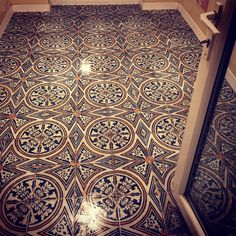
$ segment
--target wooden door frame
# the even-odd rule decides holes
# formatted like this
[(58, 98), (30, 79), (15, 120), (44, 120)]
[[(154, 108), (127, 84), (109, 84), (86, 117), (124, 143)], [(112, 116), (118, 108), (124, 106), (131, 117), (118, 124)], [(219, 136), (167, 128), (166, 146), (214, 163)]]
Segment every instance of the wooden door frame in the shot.
[[(172, 185), (173, 194), (191, 232), (195, 235), (205, 235), (204, 231), (193, 211), (185, 195), (185, 191), (187, 186), (189, 177), (193, 162), (200, 138), (212, 92), (219, 69), (225, 61), (222, 61), (222, 58), (226, 43), (233, 13), (236, 3), (234, 0), (226, 0), (222, 2), (224, 4), (222, 17), (218, 28), (221, 33), (215, 37), (215, 42), (208, 61), (204, 58), (204, 52), (202, 55), (200, 62), (191, 102), (182, 144), (178, 160), (174, 179)], [(227, 68), (228, 64), (223, 66)]]

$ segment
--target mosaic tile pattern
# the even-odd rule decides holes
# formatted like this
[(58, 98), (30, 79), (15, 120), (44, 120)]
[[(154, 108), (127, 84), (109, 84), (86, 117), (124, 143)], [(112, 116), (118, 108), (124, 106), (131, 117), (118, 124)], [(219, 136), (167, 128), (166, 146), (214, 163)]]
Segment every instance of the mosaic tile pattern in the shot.
[[(120, 6), (53, 6), (50, 13), (20, 13), (14, 14), (0, 42), (0, 148), (1, 194), (0, 213), (1, 235), (142, 235), (190, 235), (171, 192), (171, 186), (185, 124), (201, 51), (201, 47), (196, 37), (178, 12), (173, 10), (165, 11), (142, 11), (138, 5), (122, 5)], [(223, 118), (219, 125), (227, 125)]]
[(220, 92), (212, 120), (203, 151), (200, 157), (199, 163), (195, 166), (195, 172), (192, 178), (191, 185), (191, 190), (187, 192), (190, 196), (197, 211), (200, 216), (207, 231), (211, 235), (234, 235), (236, 232), (236, 223), (235, 216), (236, 212), (235, 205), (236, 193), (235, 189), (236, 177), (236, 158), (236, 134), (235, 130), (236, 118), (236, 93), (226, 79), (225, 79)]

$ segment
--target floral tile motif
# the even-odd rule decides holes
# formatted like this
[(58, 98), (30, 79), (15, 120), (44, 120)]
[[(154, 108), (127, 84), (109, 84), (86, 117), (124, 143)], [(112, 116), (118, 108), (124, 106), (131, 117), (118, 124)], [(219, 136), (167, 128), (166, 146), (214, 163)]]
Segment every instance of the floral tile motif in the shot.
[(99, 207), (104, 210), (105, 210), (106, 214), (102, 216), (102, 220), (109, 224), (119, 224), (119, 222), (127, 222), (136, 219), (145, 206), (146, 200), (146, 194), (145, 190), (138, 179), (130, 174), (119, 171), (114, 172), (107, 172), (102, 175), (97, 177), (89, 187), (88, 192), (89, 197), (90, 195), (89, 201), (94, 205)]
[(143, 180), (146, 185), (150, 182), (150, 177), (152, 173), (155, 173), (158, 177), (161, 182), (165, 182), (166, 178), (166, 177), (171, 170), (175, 167), (175, 162), (174, 162), (170, 159), (172, 152), (160, 146), (153, 140), (152, 139), (148, 148), (145, 148), (138, 140), (133, 149), (132, 149), (124, 155), (132, 159), (132, 162), (124, 168), (136, 174)]
[(22, 232), (29, 226), (33, 228), (41, 224), (50, 220), (57, 213), (61, 206), (62, 202), (62, 194), (57, 183), (53, 179), (45, 178), (43, 176), (39, 176), (35, 178), (35, 176), (27, 176), (29, 177), (24, 177), (16, 181), (12, 184), (11, 189), (5, 192), (2, 196), (1, 213), (1, 217), (5, 222), (6, 226), (18, 232)]
[(32, 106), (38, 109), (46, 108), (49, 109), (53, 108), (53, 107), (62, 105), (68, 100), (69, 96), (69, 90), (64, 86), (60, 84), (51, 83), (47, 84), (45, 83), (43, 84), (37, 85), (30, 89), (26, 96), (27, 96), (27, 102)]
[(185, 124), (185, 119), (184, 117), (175, 115), (171, 116), (167, 115), (168, 116), (162, 116), (158, 119), (155, 120), (153, 128), (155, 137), (159, 140), (159, 142), (164, 144), (166, 146), (173, 149), (179, 149), (181, 145)]
[(140, 96), (138, 101), (135, 102), (133, 99), (129, 98), (125, 100), (125, 102), (120, 105), (119, 108), (125, 111), (120, 115), (118, 116), (130, 122), (134, 127), (137, 126), (138, 122), (141, 120), (149, 127), (153, 120), (159, 115), (161, 115), (154, 111), (155, 105), (150, 103), (142, 97)]
[(1, 162), (0, 183), (0, 187), (2, 188), (14, 179), (24, 174), (25, 172), (18, 168), (17, 169), (17, 165), (18, 165), (27, 161), (28, 161), (28, 159), (21, 156), (17, 155), (14, 150), (13, 151), (11, 146), (5, 152), (1, 152)]
[[(100, 6), (52, 6), (51, 13), (15, 13), (0, 40), (0, 177), (1, 198), (0, 213), (1, 235), (136, 235), (190, 235), (188, 230), (171, 193), (171, 182), (173, 177), (195, 80), (201, 49), (200, 43), (180, 14), (176, 10), (144, 11), (137, 5), (104, 5)], [(207, 162), (209, 168), (222, 175), (226, 167), (220, 163)], [(226, 165), (232, 175), (236, 174), (230, 166), (235, 161), (229, 156), (232, 151), (228, 145), (228, 151)], [(219, 116), (219, 126), (231, 127), (232, 121)], [(228, 99), (231, 90), (226, 87), (222, 100)], [(233, 193), (234, 186), (225, 175), (225, 180)], [(226, 142), (230, 141), (226, 133), (222, 133)]]
[(72, 181), (77, 177), (83, 189), (85, 188), (91, 178), (99, 173), (104, 170), (100, 167), (94, 165), (95, 160), (99, 159), (102, 156), (96, 153), (95, 153), (90, 150), (82, 143), (77, 153), (74, 153), (72, 149), (69, 145), (60, 153), (53, 157), (49, 158), (50, 160), (55, 162), (58, 163), (55, 168), (53, 168), (47, 172), (59, 179), (63, 182), (63, 185), (67, 187), (71, 182)]
[(86, 138), (88, 143), (91, 147), (99, 152), (111, 153), (115, 153), (123, 151), (125, 149), (129, 148), (132, 143), (133, 143), (134, 137), (134, 133), (132, 127), (127, 123), (126, 122), (116, 118), (111, 118), (107, 120), (106, 119), (96, 120), (98, 121), (92, 123), (88, 128), (88, 133), (87, 131)]
[(15, 108), (11, 102), (9, 102), (5, 107), (1, 108), (0, 119), (1, 117), (0, 126), (0, 131), (1, 133), (4, 132), (5, 128), (8, 127), (12, 127), (15, 132), (16, 132), (24, 125), (30, 122), (34, 121), (34, 119), (30, 118), (29, 115), (33, 110), (27, 105), (23, 102), (20, 104)]
[(39, 155), (48, 155), (53, 152), (61, 148), (65, 142), (66, 140), (66, 133), (65, 128), (57, 123), (53, 122), (35, 122), (25, 126), (25, 129), (24, 129), (20, 132), (16, 138), (16, 146), (19, 151), (20, 152), (31, 157)]

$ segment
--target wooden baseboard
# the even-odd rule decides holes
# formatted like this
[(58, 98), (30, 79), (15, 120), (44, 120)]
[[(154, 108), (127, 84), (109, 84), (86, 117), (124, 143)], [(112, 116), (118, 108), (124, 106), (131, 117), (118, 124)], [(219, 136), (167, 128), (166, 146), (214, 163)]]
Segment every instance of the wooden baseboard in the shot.
[(11, 18), (13, 14), (13, 9), (11, 6), (6, 13), (6, 14), (3, 20), (0, 25), (0, 37), (2, 36)]
[(198, 26), (191, 16), (181, 4), (178, 4), (178, 9), (181, 14), (186, 21), (194, 32), (200, 41), (204, 40), (205, 39), (205, 35)]
[(115, 0), (117, 1), (111, 0), (51, 0), (51, 4), (54, 5), (113, 5), (130, 4), (139, 4), (139, 0)]
[(189, 229), (192, 234), (192, 235), (201, 236), (206, 236), (199, 222), (187, 200), (184, 195), (178, 195), (175, 193), (173, 193), (174, 195), (175, 200), (177, 201), (178, 205), (181, 210), (182, 215), (183, 215), (186, 222), (189, 227)]
[(177, 9), (178, 7), (178, 3), (177, 1), (169, 2), (156, 3), (152, 3), (144, 2), (142, 0), (141, 5), (143, 10), (157, 10), (172, 9)]
[(155, 3), (151, 3), (143, 2), (143, 0), (141, 0), (140, 4), (143, 10), (159, 10), (174, 9), (178, 9), (178, 10), (189, 25), (196, 35), (200, 41), (201, 41), (205, 39), (205, 35), (198, 26), (191, 16), (181, 4), (176, 1), (171, 2)]
[[(112, 4), (140, 4), (143, 10), (149, 10), (172, 9), (178, 9), (181, 14), (183, 17), (187, 22), (194, 32), (200, 41), (204, 40), (205, 36), (196, 23), (182, 5), (177, 2), (159, 3), (145, 3), (141, 0), (116, 0), (118, 1), (110, 0), (56, 0), (51, 0), (51, 4), (54, 5), (96, 5), (101, 4), (99, 5)], [(8, 11), (4, 19), (1, 24), (0, 29), (0, 35), (2, 35), (14, 11), (15, 12), (46, 12), (50, 11), (50, 4), (29, 4), (27, 5), (13, 5)]]
[(49, 12), (50, 10), (50, 4), (25, 4), (23, 5), (12, 5), (13, 8), (13, 12)]

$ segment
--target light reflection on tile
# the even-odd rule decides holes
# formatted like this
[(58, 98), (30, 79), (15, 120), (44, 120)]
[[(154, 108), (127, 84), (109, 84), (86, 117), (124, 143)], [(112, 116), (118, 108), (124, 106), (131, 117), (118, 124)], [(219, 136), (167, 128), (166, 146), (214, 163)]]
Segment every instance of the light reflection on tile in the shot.
[(80, 207), (80, 211), (78, 213), (75, 217), (75, 221), (80, 225), (82, 233), (82, 235), (84, 231), (86, 232), (87, 230), (91, 231), (95, 231), (99, 229), (100, 216), (101, 217), (103, 216), (107, 213), (102, 209), (100, 208), (95, 205), (89, 203), (85, 201), (83, 201)]

